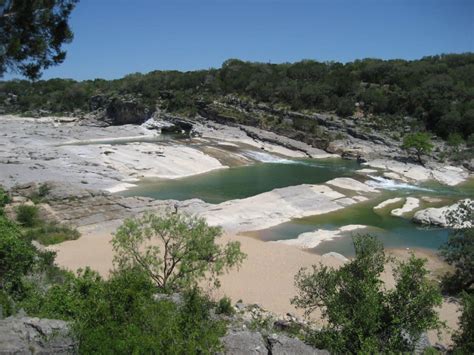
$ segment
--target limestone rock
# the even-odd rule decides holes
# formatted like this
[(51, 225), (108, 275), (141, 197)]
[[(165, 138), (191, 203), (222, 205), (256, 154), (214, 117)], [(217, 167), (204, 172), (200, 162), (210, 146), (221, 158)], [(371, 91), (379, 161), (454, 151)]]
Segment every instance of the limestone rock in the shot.
[(395, 209), (391, 211), (392, 216), (397, 216), (399, 217), (407, 213), (411, 212), (419, 207), (421, 201), (417, 198), (411, 197), (407, 197), (405, 202), (403, 206), (400, 208)]
[(231, 332), (225, 336), (221, 339), (225, 350), (224, 351), (225, 354), (234, 355), (262, 354), (268, 354), (268, 350), (261, 334), (257, 332), (245, 331), (238, 331), (234, 332)]
[(142, 124), (149, 117), (149, 113), (145, 106), (133, 99), (113, 98), (106, 108), (106, 115), (105, 120), (112, 125), (137, 124)]
[(72, 354), (76, 353), (76, 342), (69, 333), (69, 327), (67, 322), (59, 320), (55, 320), (23, 317), (10, 317), (0, 321), (0, 354)]
[(300, 340), (296, 338), (291, 338), (285, 335), (280, 334), (278, 335), (274, 334), (268, 338), (270, 354), (275, 355), (291, 355), (295, 354), (304, 355), (313, 355), (317, 354), (322, 355), (329, 355), (329, 352), (326, 350), (322, 350), (316, 349), (306, 344)]
[(326, 182), (326, 184), (334, 186), (339, 188), (360, 192), (376, 192), (378, 191), (374, 188), (351, 178), (339, 177)]
[(384, 201), (378, 204), (378, 205), (372, 208), (375, 210), (382, 209), (390, 205), (401, 202), (404, 199), (397, 197), (396, 198), (392, 198)]
[(472, 219), (472, 215), (474, 212), (474, 200), (466, 199), (452, 205), (438, 208), (429, 208), (416, 212), (413, 218), (414, 221), (421, 224), (429, 224), (443, 227), (460, 228), (468, 228), (473, 226), (474, 222)]

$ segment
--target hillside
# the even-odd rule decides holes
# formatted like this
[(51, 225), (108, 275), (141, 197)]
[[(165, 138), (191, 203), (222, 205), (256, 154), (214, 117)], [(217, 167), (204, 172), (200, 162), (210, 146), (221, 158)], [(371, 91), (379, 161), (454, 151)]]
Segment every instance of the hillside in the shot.
[[(458, 133), (465, 139), (471, 139), (474, 131), (474, 53), (429, 56), (414, 61), (367, 59), (347, 63), (306, 61), (279, 64), (246, 62), (232, 58), (224, 62), (221, 68), (188, 72), (168, 71), (155, 71), (145, 74), (136, 73), (128, 75), (121, 79), (108, 81), (100, 79), (79, 82), (65, 79), (55, 79), (34, 82), (22, 81), (0, 82), (0, 112), (32, 115), (65, 114), (83, 116), (100, 108), (106, 103), (118, 98), (133, 102), (136, 117), (145, 119), (158, 109), (191, 117), (217, 109), (214, 101), (237, 101), (245, 103), (260, 104), (268, 111), (275, 109), (304, 112), (334, 113), (341, 117), (352, 117), (370, 122), (376, 130), (385, 128), (396, 132), (401, 128), (423, 130), (428, 130), (445, 139), (451, 134)], [(274, 119), (269, 115), (240, 115), (228, 111), (226, 107), (220, 107), (220, 115), (246, 124), (274, 130), (293, 124), (282, 118)], [(316, 125), (303, 130), (318, 131)]]

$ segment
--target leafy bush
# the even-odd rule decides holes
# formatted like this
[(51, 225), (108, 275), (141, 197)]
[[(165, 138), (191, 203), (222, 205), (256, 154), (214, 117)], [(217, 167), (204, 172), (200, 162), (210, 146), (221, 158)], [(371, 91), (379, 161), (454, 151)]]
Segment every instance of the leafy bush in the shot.
[(453, 349), (455, 354), (474, 354), (474, 294), (469, 294), (464, 292), (461, 299), (462, 313), (459, 322), (459, 330), (453, 335), (454, 349)]
[(349, 99), (345, 99), (340, 101), (337, 107), (336, 112), (339, 116), (345, 117), (350, 116), (353, 114), (354, 110), (354, 105), (353, 101)]
[(33, 227), (37, 225), (39, 221), (38, 218), (38, 207), (33, 205), (26, 205), (25, 204), (18, 206), (16, 209), (16, 219), (22, 226), (27, 227)]
[(41, 183), (38, 187), (37, 191), (32, 192), (29, 196), (30, 200), (34, 203), (37, 204), (42, 202), (51, 190), (50, 186), (46, 183)]
[(454, 266), (455, 270), (454, 273), (448, 273), (443, 277), (442, 284), (444, 291), (451, 294), (455, 294), (465, 290), (465, 291), (469, 290), (474, 283), (474, 228), (455, 231), (451, 234), (448, 240), (440, 249), (440, 254), (448, 264)]
[(217, 304), (216, 311), (217, 314), (232, 315), (235, 313), (234, 307), (232, 305), (231, 299), (228, 297), (222, 297)]
[(2, 186), (0, 186), (0, 209), (4, 207), (6, 204), (10, 202), (10, 198), (9, 196)]
[(168, 300), (156, 301), (153, 297), (157, 289), (146, 273), (138, 269), (123, 269), (113, 273), (109, 280), (103, 280), (96, 272), (86, 269), (75, 276), (70, 274), (62, 284), (56, 284), (43, 294), (37, 294), (25, 308), (29, 313), (37, 316), (72, 320), (74, 332), (80, 343), (79, 353), (106, 353), (133, 354), (156, 353), (168, 354), (213, 353), (220, 349), (219, 337), (225, 334), (225, 324), (212, 320), (209, 313), (212, 303), (195, 289), (184, 294), (183, 305), (179, 306)]
[(447, 140), (447, 144), (452, 147), (454, 148), (452, 149), (458, 150), (460, 145), (463, 144), (464, 141), (462, 137), (459, 133), (452, 133), (448, 136)]
[(31, 228), (26, 231), (24, 235), (27, 239), (31, 240), (35, 240), (46, 246), (48, 245), (57, 244), (69, 240), (75, 240), (79, 238), (80, 234), (77, 229), (72, 228), (66, 225), (59, 224), (54, 222), (46, 222), (35, 228)]
[(15, 224), (4, 217), (0, 215), (0, 291), (9, 292), (15, 294), (21, 292), (22, 286), (22, 278), (32, 267), (35, 261), (36, 250), (31, 244), (23, 238), (19, 229)]
[(3, 319), (3, 317), (8, 317), (12, 315), (14, 310), (13, 301), (8, 293), (0, 289), (0, 319)]
[(308, 340), (318, 348), (326, 348), (335, 353), (349, 353), (412, 352), (415, 343), (426, 330), (440, 327), (440, 323), (434, 307), (440, 306), (442, 299), (438, 289), (429, 282), (426, 276), (428, 272), (424, 267), (425, 261), (412, 256), (406, 263), (399, 263), (395, 271), (395, 288), (386, 291), (380, 277), (387, 259), (381, 243), (374, 237), (366, 235), (354, 237), (355, 258), (337, 270), (322, 265), (313, 267), (312, 273), (302, 268), (294, 278), (299, 293), (292, 301), (297, 307), (303, 308), (307, 314), (321, 308), (323, 317), (327, 320), (327, 325), (322, 330), (310, 333)]

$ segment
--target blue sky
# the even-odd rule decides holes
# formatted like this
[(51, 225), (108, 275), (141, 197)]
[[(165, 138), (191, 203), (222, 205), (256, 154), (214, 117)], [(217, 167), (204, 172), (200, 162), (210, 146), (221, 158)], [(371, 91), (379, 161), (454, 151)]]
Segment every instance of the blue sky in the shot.
[(68, 55), (64, 64), (45, 71), (43, 78), (59, 77), (79, 79), (118, 78), (130, 73), (164, 69), (191, 70), (218, 67), (229, 58), (278, 63), (307, 59), (345, 61), (368, 57), (416, 59), (426, 55), (446, 53), (474, 52), (474, 0), (216, 0), (81, 0), (71, 18), (71, 23), (75, 36), (74, 42), (67, 46)]

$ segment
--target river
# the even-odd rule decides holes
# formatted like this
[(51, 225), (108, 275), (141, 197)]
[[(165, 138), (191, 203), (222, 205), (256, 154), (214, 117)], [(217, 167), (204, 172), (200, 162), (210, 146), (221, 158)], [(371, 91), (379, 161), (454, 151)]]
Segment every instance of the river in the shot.
[[(228, 168), (190, 177), (173, 180), (144, 180), (136, 187), (121, 193), (125, 196), (145, 196), (157, 199), (173, 199), (182, 200), (197, 198), (215, 204), (234, 199), (241, 199), (278, 188), (302, 184), (321, 184), (334, 178), (344, 176), (361, 180), (366, 178), (356, 172), (361, 166), (354, 161), (339, 159), (314, 160), (306, 159), (284, 159), (264, 152), (250, 151), (246, 153), (261, 162), (252, 165)], [(411, 215), (397, 217), (390, 215), (390, 209), (382, 209), (376, 211), (372, 208), (382, 201), (395, 197), (433, 197), (439, 199), (438, 203), (424, 204), (423, 206), (436, 206), (451, 203), (462, 198), (474, 197), (474, 180), (455, 187), (450, 187), (431, 182), (415, 185), (400, 183), (374, 175), (369, 183), (383, 192), (374, 199), (353, 205), (339, 211), (322, 215), (293, 220), (268, 229), (250, 232), (244, 234), (268, 241), (296, 238), (299, 234), (317, 229), (335, 229), (345, 225), (358, 224), (369, 226), (364, 232), (375, 234), (388, 248), (413, 248), (436, 249), (448, 239), (449, 231), (445, 229), (418, 225), (410, 221)], [(321, 242), (313, 251), (318, 253), (337, 252), (347, 256), (353, 255), (353, 249), (349, 232), (343, 237)]]

